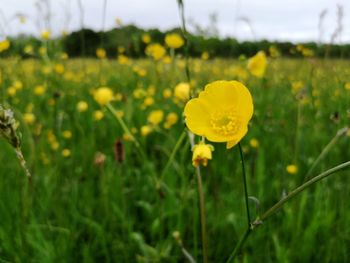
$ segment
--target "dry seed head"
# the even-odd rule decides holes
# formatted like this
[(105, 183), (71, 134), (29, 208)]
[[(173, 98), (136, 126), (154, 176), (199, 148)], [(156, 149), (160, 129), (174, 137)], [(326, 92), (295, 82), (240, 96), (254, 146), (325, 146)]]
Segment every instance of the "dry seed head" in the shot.
[(21, 143), (20, 136), (17, 132), (17, 127), (18, 129), (19, 124), (15, 119), (13, 115), (13, 111), (9, 109), (5, 109), (1, 104), (0, 107), (0, 136), (5, 138), (14, 148), (19, 148)]

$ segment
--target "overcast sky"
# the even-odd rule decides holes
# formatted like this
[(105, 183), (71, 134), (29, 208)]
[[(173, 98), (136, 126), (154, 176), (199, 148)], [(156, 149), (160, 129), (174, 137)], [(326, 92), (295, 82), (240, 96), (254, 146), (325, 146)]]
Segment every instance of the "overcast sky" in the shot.
[[(329, 41), (337, 26), (337, 4), (343, 6), (343, 30), (339, 42), (350, 42), (350, 0), (184, 0), (186, 19), (204, 28), (208, 26), (210, 14), (216, 13), (217, 17), (217, 26), (221, 36), (232, 36), (240, 40), (255, 39), (306, 41), (310, 40), (317, 41), (321, 38), (324, 41)], [(176, 0), (107, 0), (107, 6), (105, 20), (105, 28), (109, 29), (116, 26), (114, 18), (119, 17), (124, 24), (132, 23), (144, 28), (154, 28), (167, 29), (179, 26), (180, 22)], [(0, 0), (0, 26), (5, 33), (12, 35), (20, 33), (27, 33), (36, 34), (47, 26), (43, 24), (45, 9), (44, 4), (45, 0)], [(78, 29), (81, 23), (78, 0), (50, 0), (51, 20), (50, 26), (52, 31), (57, 34), (63, 29), (70, 31)], [(103, 6), (104, 0), (81, 0), (84, 11), (84, 26), (101, 31), (103, 23)], [(320, 14), (323, 10), (327, 10), (322, 24), (323, 34), (320, 35), (318, 27)], [(13, 17), (20, 12), (28, 17), (26, 24), (20, 24), (19, 20)], [(36, 6), (38, 1), (43, 10), (40, 15)], [(41, 23), (37, 23), (39, 16)]]

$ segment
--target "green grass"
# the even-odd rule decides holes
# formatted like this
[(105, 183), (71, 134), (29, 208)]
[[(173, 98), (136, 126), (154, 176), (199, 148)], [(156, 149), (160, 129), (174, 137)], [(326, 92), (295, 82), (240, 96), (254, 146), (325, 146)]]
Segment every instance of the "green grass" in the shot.
[[(201, 242), (196, 179), (191, 162), (191, 148), (187, 137), (182, 144), (164, 175), (164, 186), (158, 189), (153, 178), (159, 178), (185, 126), (182, 119), (183, 105), (175, 103), (172, 98), (163, 99), (162, 90), (171, 89), (186, 79), (183, 60), (169, 65), (148, 60), (129, 61), (129, 65), (119, 65), (116, 61), (76, 60), (60, 61), (66, 68), (63, 76), (54, 72), (43, 74), (43, 66), (53, 66), (54, 62), (48, 61), (11, 59), (0, 61), (2, 80), (0, 84), (0, 100), (11, 107), (21, 124), (19, 129), (23, 136), (23, 151), (33, 176), (32, 184), (28, 183), (12, 149), (4, 140), (0, 140), (0, 262), (187, 262), (172, 234), (175, 230), (180, 232), (184, 246), (199, 263), (201, 259)], [(250, 203), (252, 218), (265, 211), (291, 190), (303, 183), (305, 175), (322, 150), (342, 127), (349, 125), (350, 91), (343, 87), (349, 80), (350, 61), (340, 60), (290, 60), (280, 58), (269, 62), (268, 71), (264, 79), (255, 79), (246, 72), (247, 76), (236, 74), (235, 66), (245, 67), (245, 62), (232, 60), (191, 61), (190, 68), (196, 91), (202, 90), (206, 83), (220, 79), (240, 79), (253, 93), (255, 112), (247, 135), (242, 142), (246, 163), (249, 194), (259, 200), (258, 204)], [(249, 238), (236, 262), (348, 262), (350, 258), (350, 238), (349, 171), (343, 171), (319, 183), (298, 196), (256, 230)], [(228, 151), (223, 144), (214, 144), (213, 160), (202, 171), (205, 192), (210, 262), (225, 262), (245, 229), (246, 223), (240, 160), (237, 146)], [(141, 159), (133, 142), (123, 139), (124, 132), (109, 110), (103, 109), (105, 116), (101, 121), (94, 121), (93, 112), (102, 108), (93, 99), (91, 90), (105, 85), (123, 95), (123, 99), (112, 103), (115, 108), (124, 112), (124, 119), (130, 129), (134, 127), (139, 131), (135, 135), (147, 157)], [(147, 123), (147, 115), (153, 109), (162, 109), (165, 113), (176, 112), (181, 119), (169, 131), (161, 127), (145, 137), (140, 136), (139, 128)], [(350, 136), (342, 136), (314, 170), (312, 176), (350, 159)], [(151, 84), (155, 87), (154, 104), (142, 109), (143, 100), (133, 97), (133, 92), (137, 87), (146, 91)], [(301, 102), (292, 92), (293, 81), (301, 81), (305, 83), (302, 93), (307, 98)], [(125, 157), (121, 164), (114, 159), (115, 140), (121, 140)], [(33, 112), (37, 119), (32, 125), (23, 122), (23, 114), (28, 111), (28, 104), (33, 104)], [(8, 95), (7, 90), (15, 80), (21, 81), (24, 87), (13, 97)], [(52, 149), (47, 137), (48, 130), (55, 134), (59, 147), (56, 151)], [(106, 161), (100, 166), (93, 164), (96, 152), (106, 154)], [(43, 96), (33, 95), (35, 85), (44, 85), (48, 88)], [(77, 112), (76, 105), (82, 99), (90, 105), (86, 112)], [(292, 163), (298, 166), (298, 173), (293, 175), (286, 173), (286, 166)], [(140, 77), (131, 69), (136, 65), (148, 71), (145, 77)], [(253, 137), (260, 142), (256, 150), (248, 144)], [(60, 152), (66, 148), (71, 150), (71, 156), (65, 159)], [(62, 133), (69, 129), (73, 135), (71, 139), (64, 139)], [(332, 117), (337, 111), (339, 119)]]

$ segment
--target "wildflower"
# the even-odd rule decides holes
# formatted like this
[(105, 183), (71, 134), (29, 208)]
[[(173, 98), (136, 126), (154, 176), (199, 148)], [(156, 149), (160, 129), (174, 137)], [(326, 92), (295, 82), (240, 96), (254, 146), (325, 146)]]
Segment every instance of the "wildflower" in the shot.
[(62, 156), (66, 158), (70, 156), (71, 155), (71, 151), (68, 149), (63, 149), (62, 152)]
[(184, 41), (182, 37), (179, 34), (175, 33), (170, 33), (172, 34), (167, 34), (165, 37), (165, 42), (169, 48), (177, 49), (183, 46), (184, 45)]
[(41, 32), (41, 37), (43, 40), (47, 40), (50, 39), (51, 35), (51, 31), (47, 30), (45, 30)]
[(142, 42), (146, 44), (149, 44), (151, 41), (151, 36), (148, 34), (143, 34), (142, 37)]
[(5, 39), (1, 41), (0, 42), (0, 53), (4, 51), (5, 51), (10, 48), (10, 44), (11, 45), (9, 40)]
[(168, 129), (172, 127), (173, 125), (177, 123), (178, 119), (178, 115), (176, 113), (172, 112), (167, 115), (166, 120), (164, 124), (164, 128)]
[(57, 74), (61, 74), (60, 75), (64, 73), (65, 69), (63, 65), (61, 64), (57, 64), (54, 66), (54, 70)]
[(40, 96), (44, 94), (46, 90), (44, 86), (40, 85), (39, 85), (35, 87), (34, 90), (34, 94), (38, 96)]
[(84, 112), (88, 109), (88, 105), (87, 102), (83, 101), (79, 101), (77, 105), (77, 108), (78, 112)]
[(259, 142), (256, 138), (252, 138), (249, 142), (250, 146), (253, 148), (258, 148), (259, 146)]
[(266, 56), (264, 51), (259, 51), (257, 54), (248, 60), (248, 64), (247, 67), (251, 74), (259, 78), (262, 78), (265, 74), (266, 69), (267, 65), (267, 61)]
[(68, 130), (66, 130), (62, 132), (62, 134), (63, 138), (68, 139), (72, 138), (72, 132)]
[(97, 58), (102, 59), (106, 58), (106, 51), (102, 48), (97, 48), (96, 53)]
[(188, 100), (190, 96), (190, 85), (187, 83), (179, 83), (175, 88), (174, 93), (174, 97), (179, 100), (183, 102), (189, 101)]
[(157, 43), (155, 44), (151, 44), (146, 47), (145, 53), (149, 56), (156, 60), (159, 60), (163, 58), (166, 52), (165, 48), (159, 44)]
[(106, 87), (100, 87), (95, 91), (93, 95), (95, 100), (98, 104), (103, 105), (101, 106), (108, 104), (112, 99), (113, 101), (114, 96), (113, 92), (110, 88)]
[(269, 53), (272, 58), (275, 58), (280, 56), (280, 52), (277, 48), (277, 47), (273, 45), (269, 47)]
[(293, 164), (291, 164), (286, 167), (286, 171), (290, 174), (296, 174), (298, 171), (298, 167), (295, 165)]
[(103, 120), (104, 114), (101, 110), (96, 110), (98, 111), (94, 111), (93, 116), (95, 121), (100, 121), (102, 118)]
[(216, 81), (206, 85), (206, 86), (204, 91), (200, 92), (199, 97), (190, 100), (187, 103), (184, 110), (184, 114), (186, 119), (186, 124), (190, 131), (197, 135), (206, 137), (209, 141), (216, 142), (227, 142), (227, 148), (231, 148), (235, 145), (244, 137), (248, 130), (248, 123), (253, 114), (253, 103), (251, 95), (249, 91), (244, 85), (237, 81)]
[(127, 65), (129, 61), (129, 58), (127, 56), (123, 55), (119, 55), (118, 58), (118, 63), (122, 65)]
[(205, 144), (204, 142), (200, 142), (199, 144), (194, 145), (193, 149), (191, 150), (193, 151), (192, 160), (193, 166), (197, 167), (198, 165), (202, 164), (203, 166), (207, 166), (207, 162), (212, 159), (212, 151), (214, 151), (214, 147), (213, 146), (209, 144)]
[(350, 82), (346, 83), (345, 82), (344, 88), (345, 86), (345, 89), (350, 91)]
[(29, 124), (33, 124), (35, 122), (35, 118), (36, 119), (34, 114), (32, 113), (26, 113), (24, 114), (23, 115), (23, 119), (25, 123)]
[(208, 60), (209, 58), (209, 53), (206, 51), (205, 51), (201, 54), (201, 58), (204, 60)]
[(148, 116), (148, 117), (147, 121), (153, 125), (157, 125), (163, 120), (164, 114), (162, 110), (153, 110), (155, 111), (151, 111), (151, 112)]
[(152, 127), (148, 125), (145, 125), (141, 127), (140, 131), (142, 136), (145, 137), (152, 132)]
[(166, 98), (170, 98), (172, 94), (171, 90), (170, 89), (167, 89), (163, 90), (163, 97)]

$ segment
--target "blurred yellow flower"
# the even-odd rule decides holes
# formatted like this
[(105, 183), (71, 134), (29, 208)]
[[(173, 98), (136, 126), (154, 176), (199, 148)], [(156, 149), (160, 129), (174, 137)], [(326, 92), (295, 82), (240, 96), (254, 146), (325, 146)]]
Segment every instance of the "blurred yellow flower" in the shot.
[(250, 146), (253, 148), (258, 148), (259, 146), (259, 142), (256, 138), (252, 138), (249, 142)]
[(190, 97), (190, 87), (189, 83), (186, 83), (182, 82), (175, 86), (174, 95), (175, 98), (183, 102), (187, 102)]
[(84, 101), (79, 101), (77, 105), (77, 108), (78, 112), (83, 112), (87, 111), (88, 107), (88, 103)]
[(72, 132), (70, 130), (66, 130), (62, 132), (62, 134), (63, 138), (68, 139), (72, 138)]
[(286, 171), (290, 174), (296, 174), (298, 171), (298, 167), (295, 165), (293, 164), (291, 164), (286, 167)]
[(162, 59), (166, 53), (166, 51), (164, 47), (157, 43), (153, 44), (151, 44), (147, 46), (145, 52), (147, 55), (152, 57), (153, 59), (158, 60)]
[(209, 53), (206, 51), (205, 51), (201, 54), (201, 58), (204, 60), (208, 60), (209, 58)]
[(102, 59), (106, 58), (106, 51), (102, 48), (97, 48), (96, 50), (96, 54), (97, 58)]
[(142, 136), (145, 137), (150, 133), (152, 132), (152, 127), (148, 125), (145, 125), (141, 127), (140, 131)]
[(149, 44), (151, 41), (151, 36), (148, 34), (146, 33), (142, 35), (142, 42), (146, 44)]
[(3, 39), (5, 40), (0, 41), (0, 53), (10, 48), (10, 44), (11, 45), (9, 40), (7, 39)]
[(61, 74), (60, 75), (64, 73), (65, 69), (63, 65), (61, 64), (57, 64), (54, 66), (54, 70), (57, 74)]
[(247, 67), (251, 74), (259, 78), (262, 78), (265, 74), (265, 73), (267, 66), (267, 59), (264, 51), (259, 51), (256, 55), (249, 59), (248, 62)]
[(151, 111), (147, 118), (148, 122), (152, 124), (153, 125), (157, 125), (162, 121), (164, 116), (164, 112), (161, 110), (154, 110), (152, 111)]
[(184, 41), (183, 39), (179, 34), (175, 33), (170, 33), (165, 36), (165, 42), (168, 47), (175, 49), (182, 47), (184, 45)]
[(101, 110), (96, 110), (98, 111), (94, 111), (93, 116), (95, 121), (100, 121), (102, 118), (103, 120), (104, 114)]
[(41, 32), (41, 37), (43, 40), (47, 40), (50, 39), (51, 35), (51, 31), (47, 30), (45, 30)]
[(123, 55), (119, 55), (118, 58), (118, 63), (122, 65), (127, 65), (129, 61), (129, 58), (127, 56)]
[(198, 167), (201, 163), (203, 166), (207, 166), (207, 162), (212, 159), (212, 151), (214, 151), (214, 147), (213, 146), (209, 144), (205, 144), (204, 142), (200, 142), (199, 144), (194, 145), (193, 149), (191, 150), (193, 151), (192, 160), (193, 166)]
[(71, 155), (71, 151), (68, 149), (63, 149), (62, 152), (62, 156), (67, 158), (68, 157)]
[(249, 91), (244, 85), (237, 81), (216, 81), (206, 85), (206, 86), (204, 91), (200, 92), (199, 97), (190, 100), (187, 103), (184, 110), (184, 114), (186, 119), (186, 124), (190, 131), (197, 135), (206, 137), (209, 141), (216, 142), (227, 142), (227, 148), (231, 148), (235, 145), (244, 137), (248, 130), (248, 123), (253, 114), (253, 104), (252, 97)]
[(40, 85), (39, 85), (35, 87), (34, 90), (34, 94), (38, 96), (40, 96), (44, 94), (46, 90), (46, 88), (44, 86)]
[(36, 118), (34, 114), (32, 113), (27, 113), (23, 114), (23, 119), (25, 123), (29, 124), (33, 124), (35, 122)]
[(95, 100), (98, 104), (103, 105), (101, 106), (108, 104), (112, 99), (113, 101), (114, 96), (113, 92), (110, 88), (106, 87), (100, 87), (94, 92), (93, 96)]
[(163, 92), (163, 97), (166, 98), (170, 98), (172, 94), (171, 90), (167, 88), (168, 89), (164, 89)]
[(172, 127), (173, 125), (177, 123), (178, 119), (179, 119), (177, 114), (173, 112), (169, 113), (166, 117), (166, 120), (164, 124), (164, 128), (168, 129)]
[(346, 90), (349, 90), (350, 92), (350, 82), (344, 84), (346, 85), (344, 86)]

